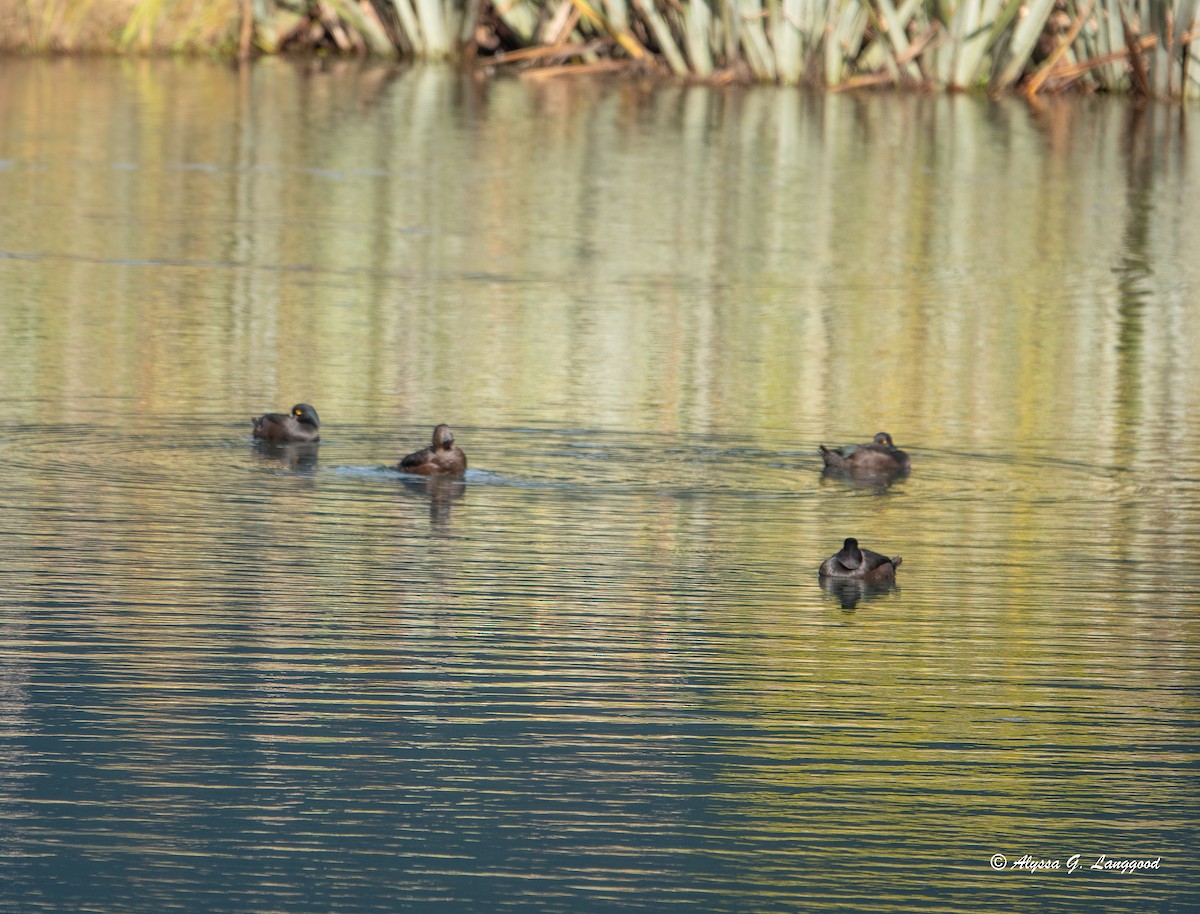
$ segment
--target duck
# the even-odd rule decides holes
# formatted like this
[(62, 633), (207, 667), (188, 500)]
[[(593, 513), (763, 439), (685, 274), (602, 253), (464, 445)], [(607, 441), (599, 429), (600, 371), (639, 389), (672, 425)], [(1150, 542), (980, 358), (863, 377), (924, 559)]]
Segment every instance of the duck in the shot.
[(819, 571), (820, 578), (853, 578), (871, 582), (877, 582), (894, 580), (896, 570), (902, 562), (901, 556), (889, 557), (860, 547), (856, 537), (847, 537), (844, 542), (843, 548), (821, 564)]
[(467, 459), (465, 454), (454, 442), (453, 432), (447, 424), (439, 424), (433, 429), (431, 445), (404, 457), (395, 469), (403, 472), (424, 475), (463, 475), (467, 468)]
[(319, 442), (319, 418), (313, 406), (305, 403), (299, 403), (292, 407), (290, 414), (268, 413), (261, 416), (252, 418), (253, 428), (253, 437), (267, 440), (283, 442)]
[(819, 449), (827, 468), (843, 472), (881, 474), (907, 472), (911, 467), (911, 459), (907, 454), (896, 447), (890, 434), (886, 432), (878, 432), (870, 443), (832, 448), (828, 448), (821, 443)]

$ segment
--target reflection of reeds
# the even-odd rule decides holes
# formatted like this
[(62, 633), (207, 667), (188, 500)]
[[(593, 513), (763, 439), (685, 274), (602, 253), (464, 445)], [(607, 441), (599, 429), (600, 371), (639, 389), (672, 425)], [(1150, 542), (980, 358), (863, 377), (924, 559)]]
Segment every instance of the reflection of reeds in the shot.
[(1030, 95), (1068, 90), (1126, 91), (1158, 98), (1200, 93), (1191, 44), (1200, 34), (1200, 0), (755, 0), (279, 0), (44, 0), (0, 0), (9, 45), (36, 50), (239, 50), (240, 54), (299, 50), (437, 59), (454, 58), (543, 75), (631, 68), (717, 82), (752, 80), (845, 89), (885, 86), (1003, 91), (1017, 86)]

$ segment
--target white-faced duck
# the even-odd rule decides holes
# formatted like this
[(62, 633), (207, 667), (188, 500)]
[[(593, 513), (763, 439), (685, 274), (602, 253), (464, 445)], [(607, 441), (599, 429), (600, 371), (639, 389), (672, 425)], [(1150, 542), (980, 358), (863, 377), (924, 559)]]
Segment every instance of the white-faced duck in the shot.
[(301, 403), (294, 406), (289, 414), (269, 413), (252, 419), (254, 437), (267, 440), (285, 442), (319, 442), (319, 418), (314, 408), (310, 404)]
[(902, 562), (901, 556), (889, 557), (860, 547), (856, 538), (850, 537), (845, 540), (842, 549), (821, 564), (819, 571), (821, 577), (854, 578), (869, 582), (882, 582), (894, 580), (896, 569)]
[(849, 445), (832, 449), (819, 444), (819, 449), (827, 468), (848, 473), (883, 474), (907, 472), (911, 467), (911, 459), (907, 454), (896, 447), (890, 434), (880, 431), (869, 444)]
[(424, 475), (463, 475), (467, 468), (467, 460), (465, 454), (454, 442), (454, 438), (450, 427), (445, 424), (440, 424), (433, 429), (431, 446), (403, 457), (396, 469), (403, 472)]

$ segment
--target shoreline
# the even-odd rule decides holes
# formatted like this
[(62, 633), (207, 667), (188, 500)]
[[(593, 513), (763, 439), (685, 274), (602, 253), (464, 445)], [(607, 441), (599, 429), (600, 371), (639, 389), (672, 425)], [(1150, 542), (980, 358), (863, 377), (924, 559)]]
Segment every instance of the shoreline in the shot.
[[(289, 1), (219, 0), (187, 9), (150, 7), (150, 0), (119, 0), (98, 10), (75, 0), (62, 0), (51, 22), (30, 23), (31, 14), (0, 0), (0, 15), (17, 24), (6, 32), (5, 56), (197, 56), (248, 62), (264, 56), (373, 58), (400, 62), (445, 61), (487, 77), (510, 73), (536, 78), (602, 73), (710, 86), (773, 84), (833, 92), (896, 90), (915, 92), (977, 92), (989, 95), (1115, 94), (1138, 99), (1200, 99), (1200, 17), (1186, 0), (1171, 0), (1155, 23), (1131, 20), (1116, 2), (1049, 0), (1002, 4), (1000, 0), (961, 0), (948, 21), (910, 3), (898, 13), (888, 0), (819, 0), (813, 21), (803, 23), (786, 13), (795, 0), (766, 0), (767, 6), (749, 16), (741, 5), (734, 23), (726, 0), (693, 0), (662, 11), (648, 0), (607, 0), (603, 11), (586, 0), (534, 0), (501, 8), (480, 0), (444, 4), (431, 0), (313, 0), (298, 8)], [(1172, 14), (1191, 10), (1194, 18), (1186, 24)]]

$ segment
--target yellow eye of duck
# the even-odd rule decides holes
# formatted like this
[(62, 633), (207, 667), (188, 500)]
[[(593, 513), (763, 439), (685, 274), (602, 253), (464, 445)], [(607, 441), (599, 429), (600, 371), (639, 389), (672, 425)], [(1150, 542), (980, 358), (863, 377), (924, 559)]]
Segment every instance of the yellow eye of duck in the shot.
[(294, 415), (298, 416), (302, 415), (302, 411), (299, 409), (294, 409), (293, 412)]

